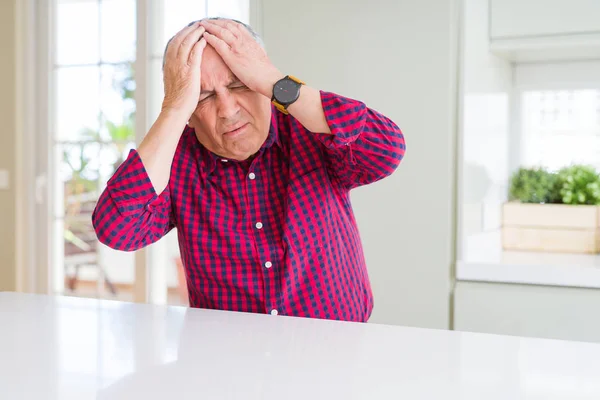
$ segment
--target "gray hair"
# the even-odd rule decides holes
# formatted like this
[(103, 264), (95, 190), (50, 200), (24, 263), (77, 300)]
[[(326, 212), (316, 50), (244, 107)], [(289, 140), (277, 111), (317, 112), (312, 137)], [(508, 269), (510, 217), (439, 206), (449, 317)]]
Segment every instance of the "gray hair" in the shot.
[[(266, 49), (266, 47), (263, 40), (260, 36), (252, 27), (247, 24), (235, 19), (219, 17), (208, 17), (190, 22), (187, 26), (191, 26), (193, 23), (209, 20), (229, 20), (237, 23), (243, 26), (251, 35), (256, 42), (264, 49)], [(164, 71), (166, 53), (169, 45), (175, 36), (170, 38), (165, 47), (163, 55), (162, 67)]]

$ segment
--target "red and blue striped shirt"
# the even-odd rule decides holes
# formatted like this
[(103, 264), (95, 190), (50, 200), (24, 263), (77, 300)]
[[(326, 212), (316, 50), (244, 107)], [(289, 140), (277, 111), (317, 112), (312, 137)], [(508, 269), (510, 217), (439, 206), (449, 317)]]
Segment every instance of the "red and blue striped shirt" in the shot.
[(322, 104), (331, 134), (311, 133), (292, 116), (280, 113), (273, 107), (269, 135), (257, 154), (246, 161), (227, 160), (211, 153), (199, 143), (192, 128), (186, 127), (174, 156), (168, 187), (160, 194), (156, 193), (137, 152), (133, 150), (108, 183), (93, 213), (93, 224), (100, 241), (116, 250), (133, 251), (157, 241), (175, 227), (187, 280), (190, 305), (194, 307), (364, 322), (369, 319), (373, 306), (373, 297), (359, 233), (350, 201), (350, 190), (379, 180), (393, 173), (403, 158), (405, 150), (404, 136), (398, 126), (389, 119), (358, 101), (321, 91)]

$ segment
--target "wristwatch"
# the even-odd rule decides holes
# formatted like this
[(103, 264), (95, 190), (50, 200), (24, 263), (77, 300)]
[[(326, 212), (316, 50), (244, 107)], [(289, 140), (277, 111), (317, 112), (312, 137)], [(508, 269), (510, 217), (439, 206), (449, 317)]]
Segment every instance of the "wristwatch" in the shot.
[(294, 103), (299, 98), (301, 86), (305, 84), (304, 82), (293, 76), (289, 75), (279, 80), (273, 87), (273, 93), (272, 102), (278, 110), (285, 114), (290, 114), (287, 110), (288, 106)]

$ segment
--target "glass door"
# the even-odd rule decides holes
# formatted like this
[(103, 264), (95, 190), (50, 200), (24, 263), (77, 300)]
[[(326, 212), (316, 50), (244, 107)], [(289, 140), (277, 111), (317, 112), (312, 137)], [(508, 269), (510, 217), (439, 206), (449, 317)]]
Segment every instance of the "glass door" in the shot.
[(111, 298), (132, 301), (132, 285), (134, 281), (134, 254), (114, 251), (99, 243), (92, 226), (91, 215), (97, 200), (107, 181), (135, 145), (135, 84), (133, 70), (136, 53), (136, 0), (56, 0), (52, 11), (55, 42), (50, 45), (52, 68), (50, 76), (50, 147), (49, 151), (51, 192), (51, 287), (54, 294)]

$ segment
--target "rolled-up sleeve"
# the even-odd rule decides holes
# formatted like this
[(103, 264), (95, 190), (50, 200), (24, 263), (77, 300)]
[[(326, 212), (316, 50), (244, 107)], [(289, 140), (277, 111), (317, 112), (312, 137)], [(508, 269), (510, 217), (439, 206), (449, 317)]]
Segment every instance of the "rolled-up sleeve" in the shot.
[(160, 195), (156, 193), (140, 157), (136, 150), (131, 150), (127, 158), (120, 166), (108, 182), (97, 203), (92, 215), (92, 222), (97, 236), (100, 242), (114, 249), (126, 251), (137, 250), (157, 241), (174, 227), (171, 215), (171, 201), (168, 187)]
[(367, 107), (364, 103), (328, 92), (321, 91), (321, 100), (325, 115), (331, 134), (316, 134), (324, 147), (328, 161), (328, 168), (346, 188), (350, 189), (377, 181), (392, 174), (398, 167), (405, 154), (405, 138), (399, 127), (387, 117), (378, 112)]

